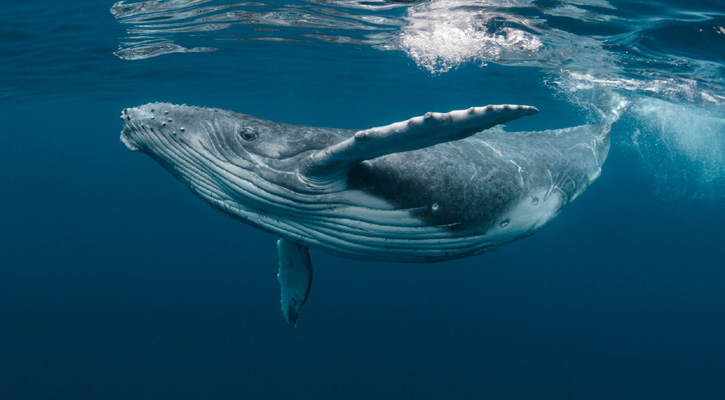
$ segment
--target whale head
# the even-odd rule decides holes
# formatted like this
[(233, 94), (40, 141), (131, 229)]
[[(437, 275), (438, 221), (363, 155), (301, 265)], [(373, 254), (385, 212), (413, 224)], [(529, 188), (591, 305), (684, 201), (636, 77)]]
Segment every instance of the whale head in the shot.
[(308, 127), (279, 123), (247, 115), (224, 110), (163, 103), (152, 103), (137, 107), (124, 109), (120, 115), (124, 125), (120, 138), (129, 150), (143, 152), (152, 158), (201, 197), (215, 205), (232, 204), (236, 207), (264, 207), (268, 209), (280, 203), (280, 197), (286, 190), (304, 190), (305, 183), (298, 179), (296, 172), (299, 160), (342, 139), (338, 130)]
[[(267, 160), (278, 160), (292, 157), (314, 146), (314, 140), (305, 141), (305, 136), (286, 125), (243, 114), (223, 110), (165, 103), (151, 103), (139, 107), (123, 109), (121, 116), (124, 126), (120, 139), (131, 151), (142, 151), (160, 162), (185, 163), (182, 159), (206, 162), (216, 161), (237, 164), (249, 163), (261, 166)], [(212, 160), (201, 160), (211, 156)]]

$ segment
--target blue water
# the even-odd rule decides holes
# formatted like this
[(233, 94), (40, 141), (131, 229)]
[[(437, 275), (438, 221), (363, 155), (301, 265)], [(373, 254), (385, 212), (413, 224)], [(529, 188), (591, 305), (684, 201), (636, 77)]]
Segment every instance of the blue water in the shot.
[[(180, 0), (115, 3), (96, 0), (35, 0), (0, 4), (0, 342), (0, 399), (355, 399), (408, 398), (603, 399), (622, 398), (725, 399), (725, 95), (725, 5), (720, 1), (661, 0), (495, 1), (436, 0), (424, 2), (342, 1), (235, 3), (228, 0)], [(129, 152), (119, 140), (119, 110), (156, 100), (224, 108), (290, 123), (348, 128), (368, 128), (423, 114), (492, 103), (532, 104), (542, 111), (537, 116), (510, 123), (509, 130), (528, 130), (572, 126), (596, 119), (597, 98), (611, 90), (630, 100), (631, 109), (612, 134), (613, 145), (600, 179), (537, 234), (478, 257), (436, 264), (395, 264), (352, 261), (312, 251), (315, 279), (296, 331), (288, 327), (279, 310), (275, 238), (212, 210), (143, 154)]]

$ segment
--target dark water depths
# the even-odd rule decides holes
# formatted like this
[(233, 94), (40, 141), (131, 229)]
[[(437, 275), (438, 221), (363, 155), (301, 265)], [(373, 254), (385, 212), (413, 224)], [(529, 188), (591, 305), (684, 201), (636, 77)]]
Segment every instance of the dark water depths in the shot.
[[(238, 3), (227, 1), (154, 1), (117, 5), (101, 1), (3, 3), (0, 15), (0, 171), (0, 399), (311, 398), (721, 398), (724, 394), (725, 233), (725, 121), (724, 100), (725, 8), (719, 1), (495, 1)], [(349, 261), (314, 251), (315, 280), (296, 332), (280, 316), (274, 238), (208, 208), (147, 157), (129, 152), (118, 140), (120, 109), (156, 100), (221, 107), (289, 123), (350, 128), (382, 125), (434, 110), (442, 111), (492, 103), (516, 103), (537, 105), (540, 115), (510, 124), (512, 130), (559, 128), (592, 120), (599, 96), (609, 90), (627, 97), (633, 106), (613, 134), (614, 143), (600, 179), (538, 234), (479, 257), (437, 264), (410, 265)]]

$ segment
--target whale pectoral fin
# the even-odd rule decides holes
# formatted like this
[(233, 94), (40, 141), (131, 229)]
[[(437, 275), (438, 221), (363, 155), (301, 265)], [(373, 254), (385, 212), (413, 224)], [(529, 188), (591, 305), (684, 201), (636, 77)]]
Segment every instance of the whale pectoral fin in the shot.
[(539, 111), (535, 107), (520, 105), (489, 105), (484, 107), (475, 107), (443, 113), (430, 112), (422, 116), (380, 127), (373, 128), (356, 132), (352, 137), (313, 154), (308, 164), (300, 170), (303, 175), (313, 180), (333, 179), (347, 172), (355, 163), (389, 154), (420, 149), (440, 143), (462, 139), (481, 131), (523, 116), (533, 115)]
[(281, 287), (281, 303), (282, 311), (284, 316), (292, 327), (296, 327), (296, 323), (299, 316), (300, 309), (304, 304), (308, 296), (312, 279), (312, 270), (308, 248), (285, 239), (281, 238), (277, 243), (279, 262), (278, 280)]

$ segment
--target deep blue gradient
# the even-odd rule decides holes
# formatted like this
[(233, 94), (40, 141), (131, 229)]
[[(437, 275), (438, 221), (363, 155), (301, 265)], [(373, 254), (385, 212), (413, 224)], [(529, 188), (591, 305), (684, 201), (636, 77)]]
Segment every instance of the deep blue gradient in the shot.
[[(626, 117), (614, 131), (612, 149), (599, 180), (536, 235), (475, 258), (435, 264), (395, 264), (352, 261), (313, 251), (314, 282), (296, 331), (288, 326), (280, 313), (275, 238), (214, 211), (144, 155), (129, 152), (119, 140), (119, 110), (154, 100), (220, 107), (289, 123), (350, 128), (382, 125), (434, 110), (441, 111), (491, 103), (536, 104), (541, 114), (509, 124), (511, 131), (575, 126), (589, 118), (581, 99), (551, 83), (561, 78), (546, 69), (500, 63), (465, 62), (444, 74), (432, 74), (416, 65), (405, 52), (333, 42), (236, 41), (229, 43), (198, 36), (196, 46), (218, 45), (219, 52), (172, 54), (130, 62), (114, 56), (127, 31), (108, 11), (113, 2), (84, 0), (61, 2), (39, 0), (0, 5), (0, 314), (0, 399), (614, 399), (725, 399), (725, 213), (722, 168), (722, 104), (670, 93), (626, 92), (637, 105), (650, 95), (673, 105), (656, 118), (644, 105)], [(612, 3), (626, 19), (679, 16), (653, 35), (617, 41), (610, 52), (636, 40), (651, 59), (683, 56), (711, 64), (691, 64), (670, 76), (696, 79), (701, 90), (722, 95), (724, 33), (712, 33), (706, 41), (675, 42), (689, 26), (678, 19), (684, 8), (719, 17), (700, 23), (712, 30), (724, 26), (720, 1), (672, 1)], [(623, 77), (650, 76), (659, 79), (674, 66), (652, 63), (652, 70), (624, 70)], [(552, 18), (552, 25), (596, 37), (583, 22)], [(688, 113), (688, 129), (678, 135), (667, 130)], [(624, 28), (614, 24), (606, 35), (621, 35)]]

